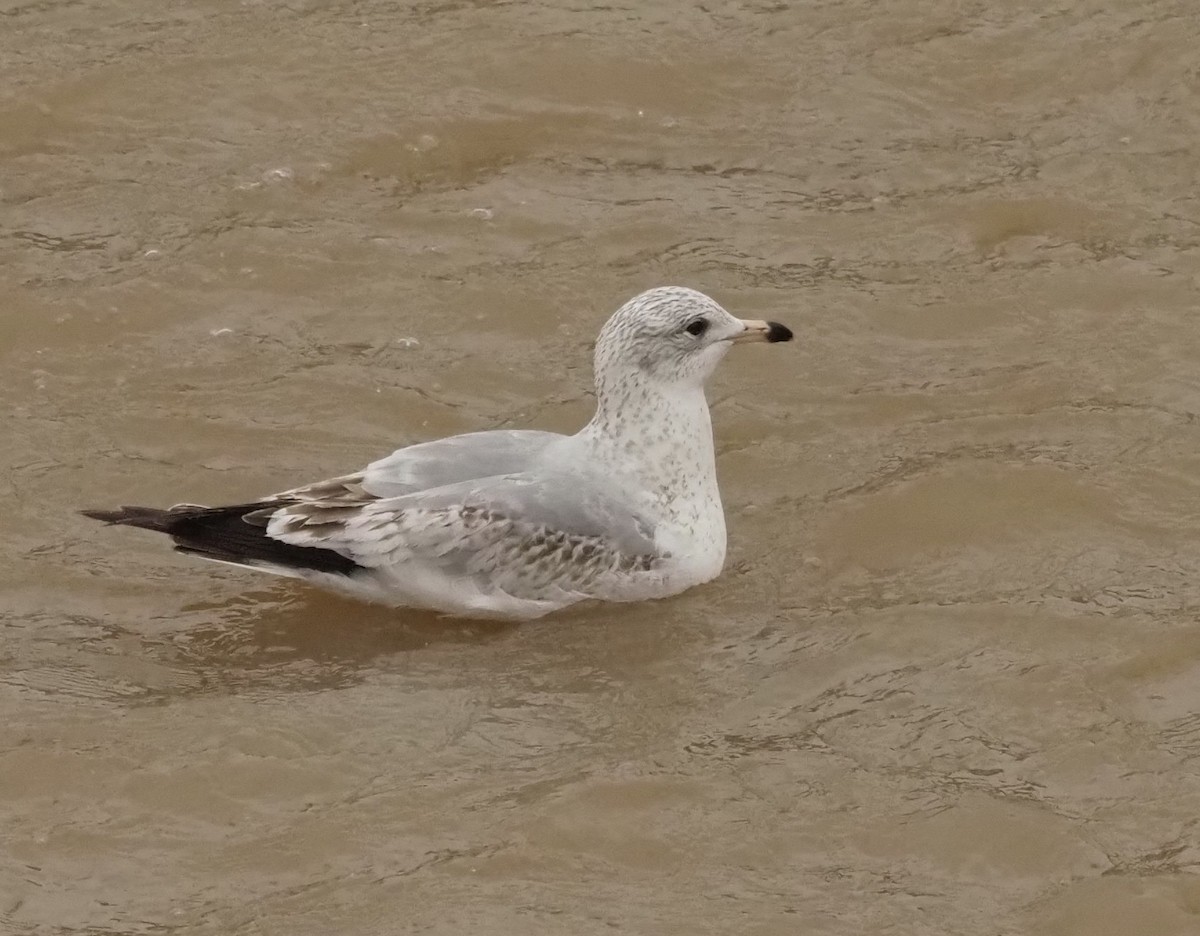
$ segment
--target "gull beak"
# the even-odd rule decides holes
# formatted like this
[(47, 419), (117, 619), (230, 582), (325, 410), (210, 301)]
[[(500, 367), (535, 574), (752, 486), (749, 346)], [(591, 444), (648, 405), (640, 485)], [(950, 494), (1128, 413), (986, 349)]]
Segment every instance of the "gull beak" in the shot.
[(793, 337), (792, 331), (781, 323), (758, 320), (741, 320), (745, 330), (731, 338), (734, 343), (741, 343), (763, 341), (770, 343), (790, 341)]

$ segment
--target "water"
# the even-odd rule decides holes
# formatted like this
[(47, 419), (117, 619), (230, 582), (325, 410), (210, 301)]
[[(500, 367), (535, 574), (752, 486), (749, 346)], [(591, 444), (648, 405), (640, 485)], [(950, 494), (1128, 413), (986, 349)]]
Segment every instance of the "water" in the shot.
[[(1200, 662), (1198, 279), (1200, 226), (1195, 167), (1200, 31), (1189, 3), (872, 2), (565, 8), (556, 3), (484, 4), (6, 3), (0, 34), (0, 285), (5, 303), (0, 389), (5, 461), (0, 519), (0, 932), (19, 934), (684, 934), (1192, 934), (1200, 925)], [(731, 535), (731, 562), (718, 582), (662, 604), (577, 611), (519, 627), (460, 623), (378, 609), (172, 555), (157, 538), (85, 522), (76, 507), (243, 499), (357, 467), (403, 443), (498, 425), (574, 430), (590, 412), (589, 344), (608, 313), (640, 289), (671, 282), (702, 288), (742, 317), (781, 319), (798, 331), (793, 346), (737, 349), (711, 392)]]

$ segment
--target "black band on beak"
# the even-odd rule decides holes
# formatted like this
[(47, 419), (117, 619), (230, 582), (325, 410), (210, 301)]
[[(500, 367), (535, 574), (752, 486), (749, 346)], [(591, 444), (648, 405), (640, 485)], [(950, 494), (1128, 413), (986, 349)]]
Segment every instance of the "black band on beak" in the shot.
[(792, 340), (793, 336), (793, 332), (787, 327), (777, 322), (768, 322), (769, 329), (766, 335), (766, 341), (770, 343), (784, 342)]

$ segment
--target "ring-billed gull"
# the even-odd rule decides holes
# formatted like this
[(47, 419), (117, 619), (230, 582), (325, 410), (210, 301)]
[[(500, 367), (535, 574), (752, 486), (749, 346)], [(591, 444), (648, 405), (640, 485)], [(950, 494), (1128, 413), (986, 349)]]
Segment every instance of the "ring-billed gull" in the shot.
[(717, 483), (710, 416), (703, 385), (733, 344), (747, 341), (788, 342), (793, 332), (776, 322), (739, 320), (700, 291), (664, 286), (644, 292), (623, 305), (604, 325), (594, 349), (596, 415), (574, 436), (531, 430), (494, 430), (465, 434), (403, 448), (360, 471), (246, 503), (216, 507), (182, 504), (166, 509), (139, 507), (83, 511), (94, 519), (167, 533), (179, 552), (301, 579), (362, 598), (398, 607), (423, 608), (466, 617), (531, 619), (586, 599), (624, 601), (663, 598), (717, 577), (727, 553), (725, 520)]

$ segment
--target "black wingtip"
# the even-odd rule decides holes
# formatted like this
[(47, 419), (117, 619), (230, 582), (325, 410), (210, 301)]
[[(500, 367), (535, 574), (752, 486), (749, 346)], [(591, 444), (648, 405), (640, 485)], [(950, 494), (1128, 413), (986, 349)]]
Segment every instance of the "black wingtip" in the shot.
[(168, 534), (172, 537), (179, 551), (207, 558), (246, 566), (264, 565), (349, 575), (363, 570), (357, 563), (335, 551), (314, 546), (299, 546), (274, 540), (267, 534), (266, 523), (252, 520), (253, 515), (267, 507), (279, 507), (278, 501), (271, 504), (253, 503), (212, 508), (194, 505), (180, 505), (170, 510), (125, 505), (115, 510), (89, 509), (80, 511), (81, 515), (113, 525), (130, 526)]
[(115, 523), (121, 518), (122, 512), (118, 511), (95, 509), (84, 509), (78, 511), (79, 514), (89, 518), (108, 523)]
[(770, 343), (786, 342), (792, 340), (793, 336), (793, 332), (786, 326), (778, 322), (770, 321), (768, 323), (769, 329), (766, 336), (766, 341)]
[(168, 511), (156, 508), (129, 506), (123, 506), (115, 510), (87, 509), (78, 511), (83, 516), (113, 525), (125, 525), (138, 527), (160, 532), (171, 532), (173, 516)]

